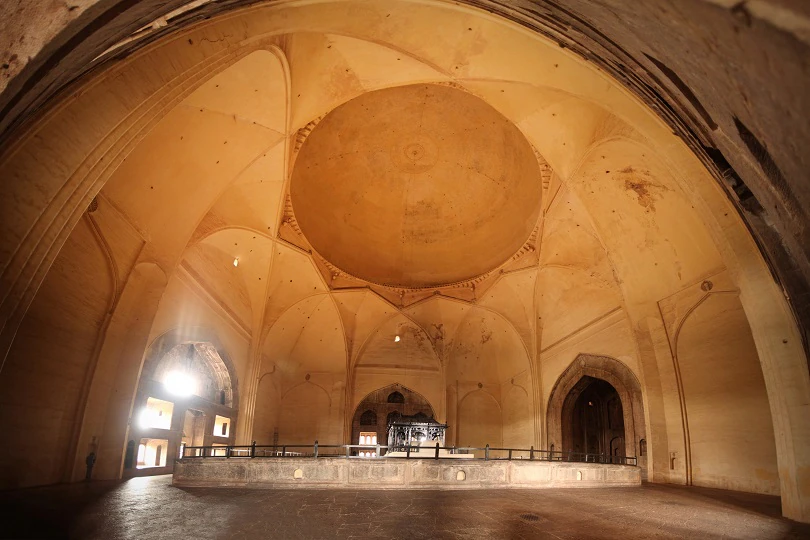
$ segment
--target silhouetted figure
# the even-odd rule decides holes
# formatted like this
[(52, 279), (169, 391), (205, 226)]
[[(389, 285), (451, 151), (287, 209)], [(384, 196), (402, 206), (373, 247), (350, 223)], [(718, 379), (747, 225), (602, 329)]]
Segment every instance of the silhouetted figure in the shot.
[(86, 458), (86, 475), (85, 480), (90, 480), (91, 478), (93, 468), (96, 460), (96, 453), (91, 451)]

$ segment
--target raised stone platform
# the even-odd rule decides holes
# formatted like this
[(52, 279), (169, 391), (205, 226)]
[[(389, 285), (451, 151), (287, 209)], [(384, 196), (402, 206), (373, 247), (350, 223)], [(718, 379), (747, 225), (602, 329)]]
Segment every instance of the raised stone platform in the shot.
[(173, 485), (183, 487), (229, 487), (272, 488), (433, 489), (532, 488), (571, 487), (591, 488), (641, 485), (640, 469), (635, 466), (520, 460), (502, 461), (408, 459), (408, 460), (325, 458), (259, 458), (251, 459), (229, 458), (189, 458), (175, 461)]

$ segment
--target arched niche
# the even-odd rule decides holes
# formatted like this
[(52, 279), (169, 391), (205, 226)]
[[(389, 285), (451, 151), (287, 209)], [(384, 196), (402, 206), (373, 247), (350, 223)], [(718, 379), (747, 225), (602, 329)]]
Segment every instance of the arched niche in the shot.
[(534, 444), (534, 431), (533, 410), (531, 397), (526, 389), (516, 384), (512, 384), (502, 389), (503, 446), (509, 448), (528, 448)]
[[(278, 422), (279, 444), (296, 445), (304, 445), (313, 444), (316, 439), (323, 444), (335, 444), (330, 440), (332, 415), (332, 400), (327, 390), (307, 380), (291, 389), (282, 396)], [(296, 452), (301, 449), (291, 449)]]
[[(501, 448), (503, 443), (503, 422), (501, 406), (493, 396), (484, 390), (479, 389), (466, 394), (458, 405), (458, 446), (483, 447), (488, 445), (493, 448)], [(476, 457), (483, 457), (482, 451), (475, 451)]]
[[(779, 494), (779, 471), (777, 463), (774, 430), (762, 369), (748, 321), (735, 291), (712, 290), (704, 295), (685, 315), (675, 331), (675, 353), (682, 386), (682, 398), (685, 410), (688, 450), (686, 465), (688, 477), (694, 485), (774, 495)], [(722, 283), (717, 279), (718, 290)]]
[(641, 387), (639, 381), (629, 368), (619, 361), (611, 357), (586, 354), (580, 354), (557, 380), (550, 396), (547, 409), (547, 448), (553, 446), (558, 450), (572, 450), (562, 444), (570, 439), (563, 436), (565, 418), (572, 413), (577, 400), (594, 379), (604, 381), (614, 388), (621, 401), (625, 435), (625, 456), (638, 456), (639, 440), (647, 438), (644, 417)]
[[(358, 404), (354, 410), (351, 420), (351, 444), (358, 444), (360, 432), (376, 432), (378, 443), (385, 445), (387, 440), (387, 426), (391, 420), (400, 415), (414, 415), (421, 414), (435, 419), (435, 409), (428, 399), (421, 394), (399, 383), (395, 383), (377, 389), (367, 394)], [(374, 424), (362, 421), (373, 416)]]
[[(141, 385), (148, 380), (155, 380), (167, 371), (173, 363), (169, 357), (179, 352), (186, 346), (194, 352), (194, 356), (203, 362), (216, 383), (218, 392), (225, 392), (225, 405), (237, 409), (239, 402), (237, 372), (229, 355), (222, 345), (215, 332), (203, 327), (190, 327), (173, 329), (156, 338), (149, 347), (145, 355), (141, 377)], [(213, 401), (222, 404), (219, 395), (209, 401)]]
[(562, 411), (562, 451), (572, 451), (577, 454), (596, 454), (622, 457), (626, 455), (626, 436), (621, 399), (614, 387), (604, 380), (584, 375), (564, 399)]
[(281, 406), (281, 396), (277, 387), (276, 382), (271, 373), (266, 373), (260, 379), (257, 386), (256, 398), (253, 423), (252, 437), (259, 445), (272, 444), (274, 436), (278, 434), (279, 424), (279, 418)]

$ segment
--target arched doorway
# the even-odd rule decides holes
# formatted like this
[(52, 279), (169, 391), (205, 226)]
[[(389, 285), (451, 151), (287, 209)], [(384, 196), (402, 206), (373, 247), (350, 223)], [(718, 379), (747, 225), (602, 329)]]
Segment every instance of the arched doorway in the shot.
[[(435, 417), (434, 408), (424, 396), (399, 384), (394, 384), (376, 390), (367, 395), (357, 406), (352, 417), (352, 429), (351, 444), (374, 444), (378, 441), (382, 445), (387, 444), (387, 426), (393, 420), (402, 415), (424, 415), (425, 419)], [(377, 436), (374, 443), (369, 441), (370, 436)]]
[(234, 425), (238, 417), (238, 396), (236, 371), (230, 358), (214, 332), (202, 327), (188, 327), (170, 331), (156, 338), (146, 351), (132, 413), (133, 422), (129, 425), (129, 439), (140, 444), (134, 468), (124, 469), (124, 477), (171, 473), (173, 469), (175, 457), (180, 456), (180, 449), (190, 446), (223, 446), (234, 443), (235, 435)]
[(562, 374), (556, 382), (549, 398), (547, 410), (547, 448), (554, 447), (557, 451), (602, 454), (615, 458), (624, 456), (638, 457), (638, 464), (642, 469), (642, 477), (647, 479), (646, 455), (640, 456), (640, 441), (647, 440), (640, 382), (628, 367), (616, 359), (604, 356), (580, 354)]
[[(615, 388), (607, 381), (584, 375), (565, 398), (562, 414), (562, 451), (571, 451), (577, 454), (597, 454), (617, 458), (626, 456), (624, 417), (621, 399)], [(583, 455), (573, 455), (574, 460), (589, 460)]]

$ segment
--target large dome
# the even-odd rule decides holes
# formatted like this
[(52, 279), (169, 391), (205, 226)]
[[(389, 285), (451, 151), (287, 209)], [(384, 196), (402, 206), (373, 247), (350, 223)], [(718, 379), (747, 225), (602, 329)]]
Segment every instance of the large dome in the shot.
[(304, 142), (295, 164), (290, 189), (295, 216), (305, 236), (319, 254), (340, 269), (368, 281), (391, 286), (427, 287), (467, 280), (500, 266), (524, 244), (536, 224), (540, 208), (541, 190), (540, 170), (535, 154), (524, 136), (511, 122), (484, 101), (468, 93), (447, 86), (420, 84), (369, 92), (344, 104), (325, 116)]

